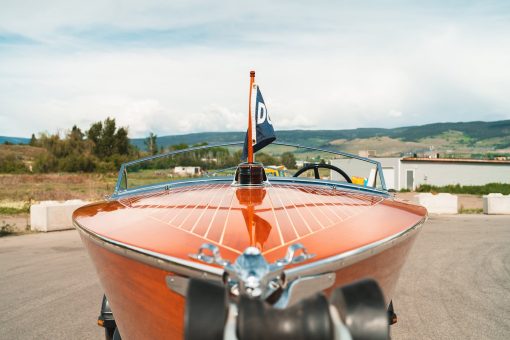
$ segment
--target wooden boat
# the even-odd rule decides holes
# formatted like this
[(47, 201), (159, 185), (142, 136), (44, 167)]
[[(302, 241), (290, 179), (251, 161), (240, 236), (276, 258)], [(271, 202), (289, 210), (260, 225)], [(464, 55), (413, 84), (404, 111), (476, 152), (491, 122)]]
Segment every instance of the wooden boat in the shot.
[[(358, 172), (352, 173), (331, 164), (310, 163), (294, 173), (297, 177), (266, 176), (261, 164), (244, 162), (225, 176), (210, 173), (203, 177), (173, 180), (163, 179), (160, 184), (136, 185), (137, 175), (144, 174), (144, 164), (159, 162), (161, 170), (170, 163), (160, 163), (165, 159), (183, 160), (184, 153), (199, 153), (202, 157), (212, 150), (232, 150), (243, 143), (232, 143), (221, 146), (203, 146), (150, 157), (122, 165), (114, 195), (104, 201), (80, 208), (73, 215), (74, 223), (94, 263), (114, 318), (117, 331), (126, 339), (179, 339), (185, 336), (185, 306), (187, 302), (187, 289), (191, 278), (220, 283), (230, 300), (246, 295), (282, 311), (292, 307), (321, 291), (330, 296), (336, 288), (364, 278), (374, 279), (381, 288), (384, 298), (384, 309), (390, 308), (400, 270), (427, 214), (426, 208), (397, 200), (386, 190), (380, 164), (376, 161), (341, 152), (299, 147), (291, 144), (273, 143), (270, 147), (296, 150), (339, 158), (341, 164), (361, 163), (371, 167), (371, 183), (353, 184), (351, 177), (361, 178)], [(307, 169), (314, 173), (313, 178), (299, 176)], [(107, 337), (112, 335), (112, 328), (107, 329)]]
[[(189, 256), (196, 253), (204, 243), (216, 246), (224, 259), (233, 263), (250, 246), (258, 248), (268, 264), (285, 257), (288, 247), (300, 243), (314, 257), (298, 264), (292, 264), (285, 268), (285, 280), (289, 283), (296, 279), (335, 273), (320, 285), (328, 293), (335, 287), (366, 277), (374, 278), (380, 285), (388, 303), (392, 298), (399, 273), (408, 252), (426, 216), (426, 210), (422, 207), (396, 200), (382, 187), (378, 189), (342, 182), (296, 177), (269, 177), (261, 186), (246, 186), (238, 184), (232, 177), (208, 177), (125, 190), (118, 189), (108, 200), (78, 209), (74, 214), (74, 222), (95, 265), (121, 334), (126, 338), (157, 338), (164, 334), (170, 338), (182, 338), (185, 299), (177, 288), (173, 290), (166, 284), (180, 278), (198, 277), (222, 282), (224, 269), (218, 264), (202, 262)], [(124, 180), (126, 164), (122, 169), (120, 183)]]

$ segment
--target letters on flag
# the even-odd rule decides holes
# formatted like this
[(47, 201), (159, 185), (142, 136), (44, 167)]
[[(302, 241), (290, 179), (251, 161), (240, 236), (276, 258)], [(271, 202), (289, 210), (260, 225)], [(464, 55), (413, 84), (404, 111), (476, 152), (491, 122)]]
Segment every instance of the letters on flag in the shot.
[[(277, 139), (276, 137), (273, 126), (258, 85), (254, 84), (253, 89), (256, 95), (252, 97), (252, 118), (252, 138), (253, 152), (257, 152)], [(245, 141), (243, 149), (243, 159), (247, 159), (248, 136), (248, 132), (245, 137)]]

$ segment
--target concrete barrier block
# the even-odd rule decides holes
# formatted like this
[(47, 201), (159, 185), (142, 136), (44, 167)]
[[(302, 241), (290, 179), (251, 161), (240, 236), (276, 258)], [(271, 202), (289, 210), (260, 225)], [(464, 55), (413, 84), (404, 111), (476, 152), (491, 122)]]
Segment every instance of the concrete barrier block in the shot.
[(37, 231), (42, 231), (44, 232), (60, 230), (72, 229), (72, 213), (78, 208), (84, 205), (88, 204), (88, 202), (80, 200), (71, 200), (62, 202), (54, 201), (43, 201), (37, 204), (33, 204), (30, 208), (30, 213), (31, 229)]
[(483, 210), (484, 214), (510, 214), (510, 195), (504, 195), (500, 193), (491, 193), (491, 194), (483, 196)]
[(458, 196), (447, 193), (441, 193), (436, 195), (429, 193), (421, 193), (415, 196), (417, 203), (427, 208), (429, 213), (446, 214), (458, 214)]

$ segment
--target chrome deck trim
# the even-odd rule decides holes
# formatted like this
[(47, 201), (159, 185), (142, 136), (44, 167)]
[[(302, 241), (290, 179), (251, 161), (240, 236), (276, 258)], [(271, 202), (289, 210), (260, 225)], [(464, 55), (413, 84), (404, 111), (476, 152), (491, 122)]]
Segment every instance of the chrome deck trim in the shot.
[(330, 257), (319, 260), (296, 267), (285, 270), (285, 273), (288, 281), (291, 281), (299, 277), (321, 274), (327, 272), (333, 272), (378, 254), (392, 247), (415, 234), (419, 230), (426, 220), (428, 216), (425, 216), (417, 223), (411, 227), (401, 232), (378, 241), (353, 250), (349, 251)]
[[(294, 177), (271, 177), (267, 182), (266, 186), (270, 187), (273, 184), (296, 184), (305, 185), (326, 187), (333, 190), (344, 190), (350, 192), (378, 195), (386, 198), (391, 196), (387, 191), (375, 188), (360, 186), (348, 183), (314, 179)], [(117, 192), (108, 197), (108, 201), (112, 201), (127, 197), (135, 196), (141, 194), (149, 192), (155, 192), (159, 190), (170, 190), (176, 188), (201, 184), (217, 183), (221, 182), (228, 183), (232, 183), (233, 177), (206, 177), (179, 181), (158, 183)]]
[[(223, 269), (209, 266), (194, 262), (158, 253), (116, 241), (97, 234), (85, 228), (73, 220), (74, 225), (78, 231), (87, 237), (96, 244), (111, 251), (116, 254), (130, 258), (154, 267), (187, 277), (200, 278), (218, 281), (222, 281)], [(299, 277), (323, 274), (327, 272), (334, 272), (382, 252), (410, 237), (418, 231), (427, 219), (425, 215), (421, 220), (411, 227), (401, 232), (378, 241), (350, 251), (285, 270), (286, 279), (288, 283)]]
[(73, 225), (81, 234), (90, 239), (93, 243), (114, 253), (143, 263), (156, 268), (171, 272), (178, 275), (195, 278), (199, 278), (217, 281), (222, 281), (223, 269), (213, 267), (190, 261), (162, 254), (122, 243), (105, 237), (91, 231), (82, 226), (73, 219)]

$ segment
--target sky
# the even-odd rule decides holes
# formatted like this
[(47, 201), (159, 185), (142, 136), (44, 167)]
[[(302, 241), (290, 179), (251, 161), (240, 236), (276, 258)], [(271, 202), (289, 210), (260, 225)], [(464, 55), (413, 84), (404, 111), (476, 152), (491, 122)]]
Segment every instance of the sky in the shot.
[(276, 1), (86, 0), (0, 0), (0, 135), (28, 137), (33, 133), (65, 131), (75, 124), (85, 130), (94, 122), (113, 116), (119, 126), (128, 126), (130, 137), (143, 137), (152, 132), (160, 136), (205, 131), (245, 131), (248, 105), (249, 71), (254, 70), (276, 130), (301, 129), (345, 129), (363, 127), (392, 127), (451, 121), (495, 120), (510, 119), (510, 1)]

